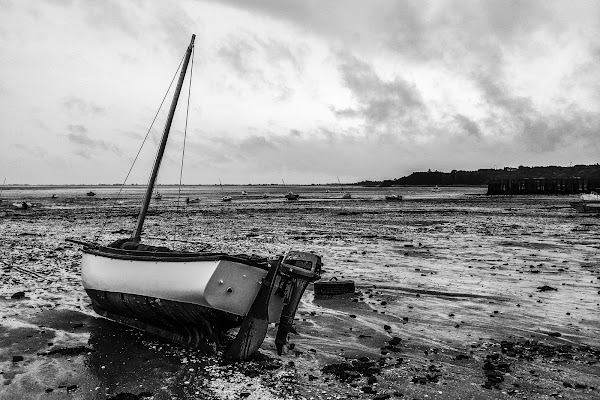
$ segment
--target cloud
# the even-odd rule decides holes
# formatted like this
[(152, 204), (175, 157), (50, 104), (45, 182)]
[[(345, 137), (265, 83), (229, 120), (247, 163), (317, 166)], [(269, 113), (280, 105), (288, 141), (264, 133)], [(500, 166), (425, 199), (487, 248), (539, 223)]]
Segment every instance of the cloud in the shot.
[(339, 68), (344, 84), (350, 89), (356, 100), (358, 106), (354, 109), (350, 108), (334, 111), (338, 117), (359, 117), (365, 120), (374, 131), (382, 129), (387, 131), (394, 126), (400, 128), (414, 118), (415, 114), (420, 114), (426, 111), (426, 107), (416, 86), (399, 77), (386, 81), (379, 77), (371, 65), (351, 55), (341, 55)]
[(100, 116), (106, 114), (106, 108), (87, 101), (79, 97), (72, 95), (62, 100), (61, 105), (65, 110), (72, 114), (78, 115), (89, 116)]
[(469, 135), (480, 139), (482, 135), (479, 127), (477, 123), (472, 120), (464, 115), (460, 114), (455, 114), (454, 119), (462, 130), (463, 130)]
[(90, 154), (98, 150), (107, 151), (111, 152), (117, 155), (121, 155), (121, 151), (116, 146), (108, 144), (101, 140), (96, 140), (89, 137), (87, 128), (82, 125), (77, 125), (68, 125), (66, 129), (70, 132), (66, 136), (69, 141), (78, 147), (76, 154), (90, 158)]
[(249, 32), (239, 33), (230, 34), (220, 46), (217, 54), (235, 73), (242, 83), (250, 86), (252, 92), (262, 89), (266, 89), (271, 92), (273, 96), (279, 100), (284, 100), (292, 96), (293, 92), (288, 84), (289, 80), (295, 80), (303, 73), (303, 65), (302, 58), (306, 53), (306, 49), (302, 45), (286, 43), (273, 38), (263, 38)]

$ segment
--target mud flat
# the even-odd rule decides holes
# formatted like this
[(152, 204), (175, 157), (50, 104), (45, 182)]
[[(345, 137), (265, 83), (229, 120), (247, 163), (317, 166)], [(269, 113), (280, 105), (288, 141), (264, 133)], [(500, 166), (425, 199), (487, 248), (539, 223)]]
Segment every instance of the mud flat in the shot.
[[(135, 221), (137, 198), (131, 193), (115, 204), (116, 189), (108, 188), (93, 198), (67, 191), (52, 199), (50, 190), (4, 191), (0, 212), (0, 399), (282, 399), (434, 399), (600, 399), (600, 219), (568, 208), (569, 196), (493, 197), (469, 194), (472, 188), (434, 195), (405, 189), (403, 202), (382, 202), (384, 191), (354, 189), (352, 200), (342, 200), (317, 188), (309, 188), (299, 202), (284, 202), (279, 196), (235, 198), (231, 205), (218, 202), (219, 192), (201, 194), (201, 202), (187, 205), (176, 201), (174, 193), (164, 192), (147, 221), (146, 237), (152, 242), (188, 250), (217, 250), (235, 253), (277, 254), (289, 249), (313, 251), (323, 256), (325, 281), (334, 277), (356, 281), (356, 295), (334, 299), (315, 299), (310, 286), (295, 320), (299, 336), (292, 336), (283, 356), (276, 355), (272, 327), (259, 353), (252, 361), (229, 364), (95, 316), (81, 284), (78, 247), (65, 241), (68, 237), (106, 242), (127, 235)], [(34, 204), (27, 210), (13, 210), (9, 204), (26, 198)]]

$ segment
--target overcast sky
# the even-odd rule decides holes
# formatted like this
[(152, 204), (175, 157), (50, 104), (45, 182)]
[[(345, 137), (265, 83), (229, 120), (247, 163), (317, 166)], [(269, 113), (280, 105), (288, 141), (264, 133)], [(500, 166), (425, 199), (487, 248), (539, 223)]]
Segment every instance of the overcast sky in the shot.
[[(0, 178), (8, 183), (122, 183), (194, 32), (196, 37), (183, 181), (188, 184), (239, 183), (324, 183), (395, 178), (429, 168), (443, 171), (525, 165), (561, 165), (598, 163), (600, 158), (600, 1), (479, 1), (275, 0), (232, 1), (0, 0)], [(186, 80), (158, 183), (177, 183), (179, 179), (188, 88)], [(165, 105), (128, 182), (146, 182), (169, 104)]]

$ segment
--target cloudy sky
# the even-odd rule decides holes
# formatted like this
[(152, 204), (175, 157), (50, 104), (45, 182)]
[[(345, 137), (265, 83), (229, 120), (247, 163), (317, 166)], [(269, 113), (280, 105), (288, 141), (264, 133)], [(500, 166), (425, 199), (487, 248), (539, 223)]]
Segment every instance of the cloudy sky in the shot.
[[(240, 1), (0, 0), (0, 178), (8, 183), (116, 183), (124, 180), (189, 42), (193, 32), (196, 36), (183, 177), (186, 184), (239, 183), (317, 183), (395, 178), (429, 168), (443, 171), (525, 165), (560, 165), (598, 163), (600, 153), (600, 1), (502, 1), (266, 0)], [(174, 183), (179, 181), (188, 88), (186, 81), (158, 183)], [(164, 106), (128, 182), (146, 182), (169, 104)]]

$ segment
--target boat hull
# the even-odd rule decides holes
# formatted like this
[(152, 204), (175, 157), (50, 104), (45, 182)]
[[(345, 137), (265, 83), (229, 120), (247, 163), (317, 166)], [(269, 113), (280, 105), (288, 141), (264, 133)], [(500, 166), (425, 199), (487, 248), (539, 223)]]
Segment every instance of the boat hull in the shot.
[(246, 315), (260, 287), (262, 279), (266, 276), (266, 270), (227, 257), (211, 256), (181, 259), (175, 255), (168, 257), (149, 254), (131, 255), (132, 252), (116, 252), (86, 251), (82, 258), (82, 281), (85, 289), (146, 296), (179, 302), (199, 305), (240, 316)]
[[(246, 260), (219, 254), (153, 253), (103, 248), (99, 249), (85, 249), (82, 258), (82, 282), (96, 313), (117, 322), (154, 333), (187, 346), (208, 349), (221, 341), (224, 332), (241, 324), (259, 291), (267, 272), (266, 268)], [(270, 294), (268, 308), (268, 322), (278, 322), (284, 305), (282, 296), (274, 292)]]
[(174, 342), (190, 347), (200, 349), (210, 354), (218, 350), (218, 345), (223, 342), (223, 333), (236, 326), (241, 325), (241, 317), (195, 304), (184, 303), (147, 296), (86, 289), (86, 291), (92, 302), (92, 307), (97, 314), (116, 322), (160, 336)]
[(239, 332), (229, 348), (235, 358), (245, 359), (259, 348), (266, 334), (266, 325), (278, 322), (285, 328), (278, 333), (280, 350), (287, 337), (287, 333), (293, 331), (291, 327), (298, 304), (308, 282), (319, 278), (321, 265), (320, 257), (309, 253), (288, 252), (287, 256), (268, 261), (251, 257), (230, 256), (218, 253), (192, 253), (150, 250), (136, 250), (96, 246), (83, 248), (82, 264), (82, 278), (84, 287), (96, 313), (111, 320), (164, 337), (172, 341), (213, 353), (223, 341), (225, 332), (239, 326)]
[(570, 206), (580, 213), (600, 213), (600, 202), (591, 202), (581, 201), (579, 202), (572, 202), (571, 201)]

